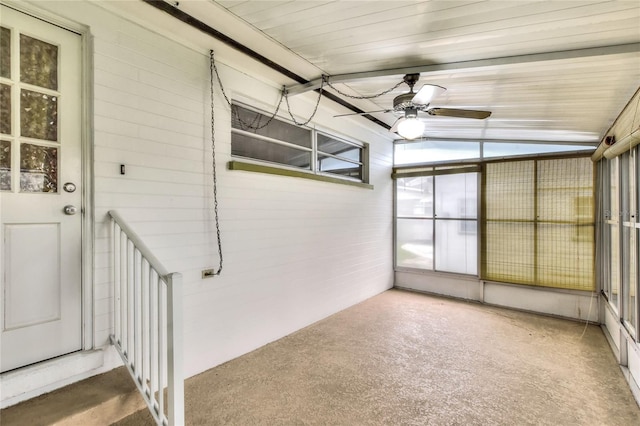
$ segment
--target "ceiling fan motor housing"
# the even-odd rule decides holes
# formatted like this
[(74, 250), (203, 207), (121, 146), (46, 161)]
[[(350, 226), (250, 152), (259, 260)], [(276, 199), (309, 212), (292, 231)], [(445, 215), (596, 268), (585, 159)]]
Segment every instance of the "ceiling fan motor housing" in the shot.
[(396, 111), (404, 111), (404, 109), (412, 107), (416, 107), (418, 105), (413, 104), (412, 100), (416, 94), (412, 92), (408, 93), (402, 94), (393, 99), (393, 109)]
[(413, 90), (414, 86), (419, 79), (420, 75), (421, 74), (417, 73), (412, 74), (406, 74), (402, 80), (410, 87), (410, 92), (402, 94), (394, 98), (393, 103), (393, 110), (396, 112), (404, 112), (405, 109), (410, 108), (415, 108), (418, 106), (412, 102), (412, 100), (416, 94)]

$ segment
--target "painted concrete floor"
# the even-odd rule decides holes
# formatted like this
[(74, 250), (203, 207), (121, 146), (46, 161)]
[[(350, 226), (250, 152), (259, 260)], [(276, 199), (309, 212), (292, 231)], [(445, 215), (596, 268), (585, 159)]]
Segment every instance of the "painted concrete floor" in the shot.
[[(640, 411), (599, 326), (591, 325), (397, 290), (390, 290), (255, 351), (186, 380), (186, 423), (192, 425), (640, 425)], [(152, 417), (143, 410), (115, 423), (120, 426), (153, 425)]]

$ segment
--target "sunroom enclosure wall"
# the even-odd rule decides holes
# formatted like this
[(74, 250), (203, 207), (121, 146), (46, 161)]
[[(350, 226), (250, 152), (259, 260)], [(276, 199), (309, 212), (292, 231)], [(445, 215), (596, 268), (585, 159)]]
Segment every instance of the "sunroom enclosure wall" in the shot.
[[(141, 2), (135, 6), (149, 9), (146, 21), (134, 23), (132, 16), (122, 17), (107, 8), (110, 4), (90, 1), (42, 2), (18, 3), (37, 16), (62, 18), (89, 27), (89, 72), (93, 80), (86, 86), (93, 92), (92, 105), (93, 172), (95, 248), (92, 290), (93, 298), (82, 308), (93, 312), (92, 347), (106, 350), (105, 364), (90, 375), (113, 368), (120, 364), (107, 342), (113, 326), (113, 282), (110, 271), (111, 245), (107, 212), (116, 208), (169, 270), (181, 272), (184, 278), (184, 372), (188, 377), (257, 348), (392, 287), (392, 184), (391, 180), (392, 144), (380, 134), (346, 120), (333, 120), (335, 105), (323, 98), (312, 125), (369, 144), (369, 182), (374, 189), (274, 175), (228, 170), (227, 164), (231, 159), (231, 114), (219, 88), (215, 83), (215, 136), (220, 222), (224, 260), (222, 274), (212, 279), (202, 279), (202, 270), (217, 267), (219, 261), (213, 212), (209, 50), (215, 44), (204, 35), (183, 41), (160, 24), (156, 10)], [(227, 95), (263, 110), (274, 111), (282, 85), (265, 79), (271, 72), (248, 59), (239, 62), (236, 51), (231, 67), (222, 53), (215, 57)], [(312, 113), (318, 94), (311, 93), (290, 98), (291, 110), (304, 120)], [(69, 378), (81, 373), (81, 366), (72, 368)]]
[[(594, 165), (585, 153), (574, 153), (570, 147), (564, 147), (570, 153), (562, 154), (554, 152), (533, 156), (496, 160), (490, 159), (473, 161), (469, 158), (458, 164), (451, 158), (449, 164), (442, 162), (420, 165), (397, 166), (393, 171), (396, 178), (396, 286), (530, 311), (583, 320), (598, 322), (598, 303), (594, 277)], [(458, 197), (458, 221), (464, 216), (466, 225), (474, 225), (479, 229), (457, 226), (453, 235), (431, 225), (439, 216), (430, 211), (422, 218), (412, 217), (422, 204), (435, 197), (427, 206), (438, 205), (437, 178), (468, 176), (471, 182), (480, 181), (481, 185), (458, 184), (456, 191), (447, 191), (448, 196)], [(438, 252), (439, 240), (444, 238), (449, 241), (464, 240), (464, 244), (451, 252)], [(423, 221), (430, 231), (422, 235), (414, 232), (412, 241), (405, 230), (408, 223), (419, 230)], [(407, 185), (420, 179), (427, 180), (427, 186)], [(442, 220), (451, 223), (452, 213), (447, 211)], [(407, 211), (406, 202), (414, 199), (419, 200)], [(455, 146), (453, 150), (461, 151), (465, 155), (471, 151)], [(446, 149), (442, 147), (424, 145), (429, 149)], [(448, 262), (437, 261), (438, 257), (445, 257)], [(478, 264), (469, 267), (469, 259)]]
[[(640, 131), (640, 89), (631, 100), (609, 131), (607, 136), (614, 136), (617, 141), (613, 146), (620, 154), (611, 158), (601, 158), (598, 162), (600, 196), (598, 206), (598, 262), (597, 267), (599, 284), (602, 290), (601, 315), (603, 329), (632, 389), (637, 400), (640, 400), (640, 350), (639, 319), (640, 305), (637, 295), (640, 288), (640, 204), (640, 146), (629, 136)], [(628, 145), (622, 145), (626, 139)]]

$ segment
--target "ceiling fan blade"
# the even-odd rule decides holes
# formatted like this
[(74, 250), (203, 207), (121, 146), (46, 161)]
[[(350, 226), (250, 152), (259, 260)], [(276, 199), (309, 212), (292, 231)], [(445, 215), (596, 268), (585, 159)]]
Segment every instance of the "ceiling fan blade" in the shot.
[(365, 115), (373, 113), (381, 113), (379, 112), (385, 113), (393, 111), (394, 110), (388, 109), (384, 110), (371, 111), (358, 113), (351, 113), (336, 115), (334, 115), (334, 119), (336, 117), (340, 117), (358, 115)]
[(421, 105), (425, 105), (429, 104), (432, 100), (447, 90), (445, 88), (437, 85), (425, 84), (416, 94), (412, 99), (413, 104)]
[(396, 133), (398, 129), (398, 125), (407, 118), (403, 117), (401, 117), (396, 120), (390, 129), (389, 132)]
[(491, 115), (491, 111), (471, 110), (460, 109), (440, 108), (432, 108), (426, 111), (429, 115), (440, 116), (445, 116), (462, 118), (483, 119), (487, 118)]

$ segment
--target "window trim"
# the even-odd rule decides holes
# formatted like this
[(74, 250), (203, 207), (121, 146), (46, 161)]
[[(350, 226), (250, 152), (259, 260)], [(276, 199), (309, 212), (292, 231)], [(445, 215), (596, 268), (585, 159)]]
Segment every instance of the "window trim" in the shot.
[(228, 170), (255, 172), (273, 175), (293, 177), (301, 178), (318, 181), (327, 182), (351, 186), (374, 190), (374, 186), (371, 184), (350, 179), (328, 176), (324, 173), (314, 173), (307, 171), (284, 167), (277, 167), (258, 163), (265, 163), (258, 160), (255, 162), (233, 160), (228, 162)]

